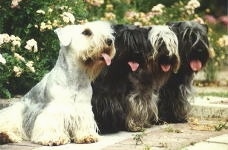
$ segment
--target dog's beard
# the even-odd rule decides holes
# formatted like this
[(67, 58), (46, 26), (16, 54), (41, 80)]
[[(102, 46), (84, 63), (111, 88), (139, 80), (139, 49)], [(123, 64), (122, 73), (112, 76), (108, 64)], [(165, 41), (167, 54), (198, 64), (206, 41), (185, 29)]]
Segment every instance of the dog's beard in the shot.
[[(200, 39), (200, 35), (195, 34), (191, 33), (194, 35), (190, 36), (189, 37), (191, 38), (187, 39), (187, 42), (185, 46), (186, 47), (188, 48), (189, 46), (189, 51), (187, 51), (185, 55), (186, 55), (187, 62), (190, 68), (193, 72), (197, 72), (201, 70), (205, 66), (207, 61), (208, 61), (209, 57), (208, 42), (209, 41), (202, 41), (204, 40)], [(183, 49), (185, 48), (182, 45)]]
[(161, 70), (164, 72), (168, 72), (176, 69), (174, 68), (177, 68), (178, 60), (177, 56), (174, 55), (170, 56), (165, 55), (161, 55), (157, 58), (159, 59), (157, 60), (159, 65), (160, 65)]
[[(81, 67), (83, 67), (85, 71), (86, 71), (89, 76), (91, 80), (94, 80), (105, 66), (109, 66), (111, 63), (113, 56), (114, 58), (115, 52), (114, 46), (104, 46), (103, 48), (99, 47), (92, 47), (85, 51), (80, 53), (75, 57), (79, 57), (81, 61)], [(100, 50), (101, 49), (103, 50)]]
[(153, 26), (151, 30), (149, 36), (152, 48), (153, 49), (152, 58), (149, 59), (152, 59), (160, 65), (160, 69), (164, 72), (169, 72), (171, 69), (173, 72), (177, 72), (178, 68), (179, 70), (180, 60), (178, 50), (178, 41), (177, 37), (174, 32), (169, 29), (168, 26)]
[(84, 63), (86, 65), (91, 65), (97, 61), (103, 61), (108, 67), (111, 63), (111, 60), (114, 54), (113, 53), (113, 49), (109, 47), (106, 47), (102, 49), (104, 50), (100, 52), (95, 50), (95, 48), (92, 48), (92, 50), (89, 50), (83, 53), (82, 53), (80, 57), (81, 57), (82, 63)]
[(197, 72), (201, 70), (206, 64), (209, 58), (209, 45), (207, 35), (207, 28), (205, 25), (199, 24), (195, 22), (190, 22), (186, 21), (188, 22), (178, 22), (173, 24), (172, 26), (175, 30), (175, 26), (176, 26), (181, 29), (175, 33), (179, 36), (179, 51), (183, 62), (187, 64), (191, 70), (193, 72)]
[[(180, 56), (174, 53), (171, 53), (170, 55), (170, 51), (166, 45), (166, 44), (164, 41), (160, 46), (156, 52), (156, 55), (153, 55), (151, 59), (156, 63), (152, 63), (158, 65), (158, 67), (154, 67), (160, 69), (157, 71), (165, 73), (168, 72), (172, 72), (170, 71), (176, 72), (178, 70), (180, 62), (179, 57)], [(173, 48), (177, 47), (176, 46), (178, 45), (173, 45)]]

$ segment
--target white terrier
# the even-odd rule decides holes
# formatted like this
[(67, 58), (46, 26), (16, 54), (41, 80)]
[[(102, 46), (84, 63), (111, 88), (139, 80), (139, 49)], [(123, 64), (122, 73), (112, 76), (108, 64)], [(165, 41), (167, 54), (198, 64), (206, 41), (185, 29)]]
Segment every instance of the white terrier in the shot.
[(92, 143), (97, 141), (99, 137), (97, 130), (98, 130), (92, 110), (91, 101), (92, 94), (91, 81), (95, 79), (105, 65), (109, 65), (115, 53), (113, 30), (108, 22), (100, 21), (95, 21), (87, 23), (83, 25), (69, 25), (55, 30), (59, 39), (61, 47), (58, 59), (53, 69), (47, 74), (43, 78), (39, 83), (35, 86), (18, 102), (7, 108), (0, 110), (0, 143), (17, 142), (24, 140), (31, 140), (32, 142), (44, 145), (59, 145), (71, 142), (80, 143)]

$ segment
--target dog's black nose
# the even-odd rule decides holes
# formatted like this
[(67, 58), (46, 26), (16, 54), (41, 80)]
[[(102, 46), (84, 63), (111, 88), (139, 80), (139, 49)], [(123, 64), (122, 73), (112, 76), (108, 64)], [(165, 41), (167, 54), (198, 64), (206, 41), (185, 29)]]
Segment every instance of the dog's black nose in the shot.
[(109, 46), (111, 46), (112, 42), (112, 39), (106, 39), (106, 44)]

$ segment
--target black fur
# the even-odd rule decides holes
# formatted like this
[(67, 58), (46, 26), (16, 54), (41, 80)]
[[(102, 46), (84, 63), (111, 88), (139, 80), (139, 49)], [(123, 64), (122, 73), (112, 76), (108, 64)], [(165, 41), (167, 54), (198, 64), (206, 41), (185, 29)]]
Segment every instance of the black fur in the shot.
[[(188, 99), (192, 94), (192, 82), (194, 78), (194, 74), (204, 67), (208, 61), (209, 57), (208, 44), (209, 46), (207, 35), (207, 26), (191, 21), (184, 21), (182, 22), (173, 22), (168, 24), (173, 30), (176, 34), (178, 38), (179, 46), (179, 53), (181, 61), (180, 68), (177, 73), (173, 73), (166, 84), (162, 87), (159, 93), (159, 101), (158, 105), (159, 113), (159, 119), (166, 122), (171, 122), (175, 123), (182, 122), (187, 122), (188, 115), (191, 109)], [(200, 60), (202, 67), (197, 69), (192, 69), (190, 63), (193, 60)]]
[[(176, 35), (167, 27), (164, 32), (164, 27), (156, 26), (149, 28), (143, 28), (132, 26), (116, 25), (114, 27), (116, 31), (115, 44), (117, 52), (110, 67), (106, 68), (99, 76), (92, 85), (93, 89), (93, 94), (92, 103), (94, 115), (101, 133), (117, 132), (121, 130), (134, 131), (139, 131), (146, 127), (150, 127), (152, 122), (157, 120), (158, 116), (157, 102), (158, 98), (158, 92), (160, 88), (167, 80), (172, 71), (176, 71), (179, 66), (179, 57), (177, 48), (178, 44)], [(139, 65), (138, 69), (134, 72), (129, 66), (128, 62), (137, 62)], [(172, 68), (164, 72), (161, 67), (163, 65), (170, 65)]]
[(134, 73), (131, 69), (127, 62), (131, 61), (138, 62), (140, 67), (144, 67), (147, 61), (147, 56), (150, 52), (151, 48), (148, 47), (149, 45), (147, 38), (148, 34), (148, 29), (145, 29), (134, 26), (120, 25), (114, 25), (115, 32), (115, 40), (116, 54), (110, 66), (104, 69), (102, 73), (98, 77), (92, 84), (93, 89), (93, 93), (92, 102), (93, 110), (100, 132), (103, 133), (116, 132), (122, 130), (126, 130), (125, 126), (126, 110), (125, 106), (124, 101), (132, 86), (129, 80), (129, 75)]

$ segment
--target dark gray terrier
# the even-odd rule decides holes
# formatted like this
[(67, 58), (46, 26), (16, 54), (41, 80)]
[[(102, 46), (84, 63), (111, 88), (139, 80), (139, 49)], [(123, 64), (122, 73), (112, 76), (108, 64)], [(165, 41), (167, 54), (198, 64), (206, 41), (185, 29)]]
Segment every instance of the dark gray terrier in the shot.
[(180, 68), (177, 73), (173, 73), (165, 85), (161, 89), (159, 93), (159, 100), (158, 104), (159, 114), (159, 118), (161, 121), (177, 123), (178, 122), (187, 122), (188, 115), (191, 109), (190, 104), (188, 99), (193, 94), (192, 84), (194, 77), (195, 73), (201, 70), (206, 64), (209, 58), (209, 50), (208, 52), (209, 45), (207, 33), (208, 29), (206, 25), (200, 24), (196, 22), (190, 21), (184, 21), (180, 22), (173, 22), (168, 24), (178, 37), (179, 45), (179, 53), (181, 61)]

